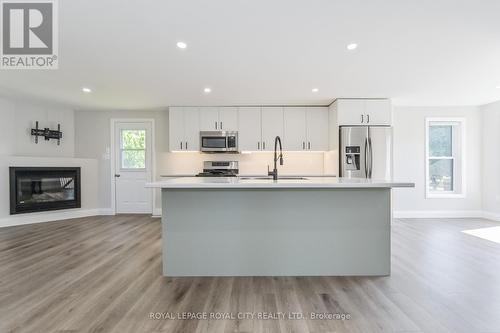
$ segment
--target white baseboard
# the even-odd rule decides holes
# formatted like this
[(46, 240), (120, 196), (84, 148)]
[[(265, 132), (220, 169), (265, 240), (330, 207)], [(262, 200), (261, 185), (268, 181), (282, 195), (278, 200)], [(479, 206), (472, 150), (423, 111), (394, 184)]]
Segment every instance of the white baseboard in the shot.
[(500, 222), (500, 214), (492, 212), (484, 211), (483, 214), (483, 218), (495, 221)]
[(395, 218), (483, 218), (484, 215), (482, 211), (475, 211), (469, 210), (463, 211), (459, 210), (443, 211), (434, 211), (430, 210), (428, 211), (394, 211), (393, 216)]
[(107, 207), (103, 209), (74, 209), (57, 211), (49, 212), (31, 213), (15, 215), (3, 218), (0, 218), (0, 228), (3, 227), (15, 226), (28, 224), (39, 223), (61, 220), (85, 217), (91, 216), (106, 215), (114, 215), (113, 211)]
[(162, 213), (162, 209), (160, 208), (154, 208), (153, 211), (152, 217), (161, 217)]

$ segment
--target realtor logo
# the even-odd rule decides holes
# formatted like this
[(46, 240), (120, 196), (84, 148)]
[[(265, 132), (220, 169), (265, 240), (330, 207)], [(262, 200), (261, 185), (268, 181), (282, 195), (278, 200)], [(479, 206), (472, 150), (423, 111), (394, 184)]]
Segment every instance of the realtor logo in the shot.
[(0, 0), (1, 14), (1, 37), (2, 35), (0, 67), (3, 69), (57, 69), (58, 63), (57, 5), (56, 0), (33, 0), (29, 1), (9, 0)]

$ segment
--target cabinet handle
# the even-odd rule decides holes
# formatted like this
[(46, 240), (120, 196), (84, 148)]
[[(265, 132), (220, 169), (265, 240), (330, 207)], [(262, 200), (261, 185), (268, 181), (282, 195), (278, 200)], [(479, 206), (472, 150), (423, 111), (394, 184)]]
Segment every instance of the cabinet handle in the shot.
[(263, 150), (265, 150), (265, 142), (264, 140), (262, 144), (263, 146)]
[(305, 150), (305, 142), (303, 142), (303, 150)]
[(220, 128), (222, 131), (223, 127), (223, 124), (221, 120), (220, 124)]
[(258, 142), (258, 150), (260, 150), (260, 142)]
[(361, 123), (364, 123), (364, 115), (361, 115)]
[(365, 115), (367, 116), (367, 123), (370, 123), (370, 116), (369, 115)]
[(217, 121), (215, 121), (215, 129), (217, 129)]
[(180, 148), (182, 151), (183, 147), (183, 144), (181, 140), (180, 144)]
[(188, 143), (186, 140), (185, 144), (185, 148), (187, 151), (188, 147)]
[(311, 148), (311, 145), (309, 141), (308, 143), (308, 150), (312, 149)]

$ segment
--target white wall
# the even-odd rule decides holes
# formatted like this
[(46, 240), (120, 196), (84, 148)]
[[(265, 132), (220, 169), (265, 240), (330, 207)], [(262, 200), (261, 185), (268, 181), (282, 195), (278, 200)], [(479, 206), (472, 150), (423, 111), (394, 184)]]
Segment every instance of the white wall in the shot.
[[(54, 105), (22, 101), (0, 97), (0, 155), (32, 156), (55, 157), (73, 157), (74, 153), (74, 110)], [(61, 130), (64, 136), (59, 147), (56, 140), (45, 141), (42, 137), (39, 137), (39, 144), (34, 144), (34, 138), (30, 134), (30, 130), (35, 127), (35, 121), (39, 121), (39, 127), (44, 128), (57, 129), (57, 125), (61, 123)]]
[[(416, 186), (414, 190), (400, 189), (394, 191), (394, 201), (395, 215), (401, 217), (434, 217), (438, 216), (449, 217), (480, 216), (482, 211), (481, 166), (481, 145), (482, 141), (481, 114), (479, 107), (395, 107), (394, 112), (394, 179), (416, 182)], [(425, 117), (462, 117), (466, 119), (466, 197), (454, 199), (425, 199)]]
[[(97, 196), (98, 189), (97, 168), (97, 160), (75, 159), (74, 154), (75, 141), (74, 136), (74, 113), (72, 109), (48, 103), (33, 101), (22, 101), (12, 98), (0, 97), (0, 227), (5, 226), (47, 221), (72, 217), (94, 215), (102, 213)], [(9, 197), (9, 166), (80, 166), (82, 170), (82, 208), (54, 212), (30, 213), (10, 216)], [(48, 127), (55, 130), (60, 123), (63, 134), (61, 145), (58, 146), (56, 140), (45, 141), (42, 137), (39, 137), (39, 143), (35, 145), (34, 138), (29, 134), (37, 119), (41, 128)]]
[(483, 205), (483, 210), (486, 217), (500, 221), (500, 102), (495, 102), (481, 107), (482, 115), (482, 145), (483, 149), (482, 170), (482, 183)]

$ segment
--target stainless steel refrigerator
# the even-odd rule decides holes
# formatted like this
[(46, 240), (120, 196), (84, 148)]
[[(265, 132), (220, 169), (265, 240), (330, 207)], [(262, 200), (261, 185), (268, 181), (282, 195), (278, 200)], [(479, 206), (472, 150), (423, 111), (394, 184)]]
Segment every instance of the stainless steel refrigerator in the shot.
[(340, 135), (339, 170), (341, 177), (356, 178), (392, 179), (392, 127), (386, 126), (353, 126), (351, 127), (340, 127)]

